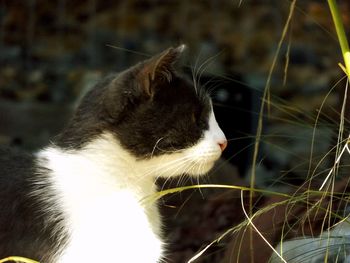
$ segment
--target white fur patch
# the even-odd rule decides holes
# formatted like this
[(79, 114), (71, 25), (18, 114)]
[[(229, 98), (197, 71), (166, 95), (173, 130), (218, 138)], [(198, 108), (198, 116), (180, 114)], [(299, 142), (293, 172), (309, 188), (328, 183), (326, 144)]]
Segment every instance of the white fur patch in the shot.
[(140, 179), (133, 168), (135, 160), (124, 151), (118, 145), (110, 136), (106, 135), (91, 144), (83, 150), (79, 151), (64, 152), (53, 147), (42, 151), (39, 156), (48, 160), (46, 166), (52, 170), (52, 179), (60, 196), (62, 206), (67, 217), (66, 223), (70, 236), (67, 247), (57, 261), (61, 263), (84, 262), (141, 262), (152, 263), (157, 262), (162, 253), (162, 243), (159, 236), (161, 231), (160, 216), (155, 204), (141, 204), (140, 200), (156, 191), (152, 177)]
[(66, 223), (70, 236), (67, 247), (57, 261), (61, 263), (84, 262), (105, 262), (152, 263), (159, 262), (163, 249), (163, 244), (160, 238), (161, 232), (161, 220), (156, 204), (144, 203), (139, 201), (156, 192), (155, 178), (159, 176), (169, 177), (186, 173), (192, 175), (200, 175), (208, 172), (221, 155), (220, 142), (227, 140), (218, 125), (212, 111), (209, 122), (209, 130), (205, 132), (203, 138), (195, 145), (185, 150), (169, 153), (144, 160), (138, 160), (121, 147), (111, 134), (104, 134), (81, 150), (64, 151), (53, 146), (41, 151), (37, 156), (44, 166), (52, 170), (52, 179), (67, 218)]
[(189, 148), (173, 153), (155, 157), (144, 162), (144, 168), (147, 174), (153, 173), (156, 176), (168, 177), (181, 175), (182, 174), (187, 174), (196, 176), (206, 174), (214, 165), (215, 161), (217, 161), (221, 155), (222, 152), (219, 144), (225, 142), (226, 138), (223, 132), (220, 128), (215, 118), (214, 112), (211, 110), (209, 121), (209, 129), (205, 131), (202, 139), (195, 145)]

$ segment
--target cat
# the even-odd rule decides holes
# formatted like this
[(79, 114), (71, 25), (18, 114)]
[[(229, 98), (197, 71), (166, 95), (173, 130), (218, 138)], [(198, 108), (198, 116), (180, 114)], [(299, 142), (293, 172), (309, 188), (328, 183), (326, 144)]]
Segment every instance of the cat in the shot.
[(213, 166), (227, 145), (227, 141), (223, 132), (216, 121), (211, 100), (206, 91), (195, 85), (174, 68), (182, 53), (185, 45), (174, 48), (170, 48), (119, 73), (108, 76), (103, 79), (84, 96), (67, 126), (48, 146), (35, 153), (26, 153), (19, 150), (0, 149), (0, 258), (11, 256), (24, 256), (44, 263), (103, 262), (136, 263), (153, 263), (166, 261), (166, 252), (162, 229), (161, 217), (156, 202), (142, 202), (144, 198), (157, 192), (156, 179), (160, 177), (170, 178), (183, 174), (194, 176), (206, 174)]

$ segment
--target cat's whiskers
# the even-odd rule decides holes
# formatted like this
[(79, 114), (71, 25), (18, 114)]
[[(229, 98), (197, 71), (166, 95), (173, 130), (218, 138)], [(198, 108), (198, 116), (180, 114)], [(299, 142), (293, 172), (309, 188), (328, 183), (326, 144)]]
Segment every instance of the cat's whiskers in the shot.
[[(175, 168), (175, 172), (174, 170), (171, 175), (167, 176), (160, 190), (161, 191), (165, 190), (164, 189), (164, 188), (169, 180), (172, 180), (178, 177), (181, 179), (183, 177), (184, 177), (185, 173), (180, 173), (180, 169), (182, 169), (181, 165), (178, 165), (176, 169)], [(161, 177), (161, 175), (159, 175), (158, 174), (157, 179)]]
[[(204, 167), (208, 161), (209, 157), (213, 158), (214, 154), (210, 154), (210, 152), (205, 152), (201, 155), (201, 159), (195, 158), (198, 154), (194, 154), (186, 156), (185, 157), (166, 162), (161, 165), (156, 167), (156, 169), (149, 169), (147, 173), (142, 176), (146, 176), (152, 174), (157, 174), (158, 172), (157, 178), (165, 175), (167, 178), (163, 186), (164, 186), (168, 179), (175, 176), (179, 176), (179, 180), (178, 185), (184, 179), (189, 178), (185, 176), (187, 173), (194, 174), (200, 174)], [(167, 174), (170, 170), (171, 173)]]
[[(187, 179), (188, 180), (191, 179), (192, 181), (192, 176), (185, 176), (187, 175), (186, 172), (182, 174), (181, 175), (177, 183), (177, 187), (178, 187), (185, 184)], [(187, 172), (191, 172), (192, 169), (193, 171), (196, 166), (197, 168), (197, 166), (202, 164), (203, 163), (199, 161), (201, 160), (197, 160), (193, 162), (192, 162), (190, 166), (187, 168)], [(199, 178), (201, 176), (199, 175), (195, 177)], [(200, 168), (197, 170), (200, 171)]]
[[(213, 60), (218, 57), (221, 53), (222, 52), (218, 52), (218, 53), (212, 56), (207, 58), (202, 64), (198, 66), (200, 55), (200, 53), (197, 58), (193, 69), (191, 69), (193, 84), (197, 94), (198, 94), (198, 86), (202, 77), (203, 74), (212, 61)], [(205, 83), (204, 87), (206, 85)], [(208, 82), (210, 82), (209, 80)]]
[[(168, 174), (170, 175), (166, 177), (172, 177), (178, 173), (178, 171), (182, 165), (186, 164), (188, 162), (188, 158), (186, 157), (185, 157), (171, 161), (163, 163), (160, 167), (158, 167), (155, 169), (153, 169), (153, 173), (154, 171), (157, 175), (156, 179), (157, 178), (164, 176), (164, 174)], [(168, 173), (169, 172), (171, 173)]]
[[(159, 169), (154, 170), (158, 173), (159, 173), (158, 177), (161, 176), (172, 177), (180, 174), (179, 170), (180, 171), (184, 169), (184, 166), (188, 166), (186, 165), (191, 162), (191, 157), (187, 156), (186, 157), (169, 162), (164, 164), (160, 167), (156, 167)], [(169, 174), (166, 173), (170, 171), (172, 172)]]
[(199, 160), (195, 163), (196, 165), (192, 168), (196, 170), (198, 170), (194, 172), (197, 174), (199, 174), (203, 169), (201, 168), (203, 168), (205, 163), (207, 162), (207, 158), (204, 156), (203, 155), (204, 162), (203, 160), (199, 161)]
[(160, 141), (164, 139), (164, 137), (162, 137), (158, 139), (155, 144), (152, 150), (150, 158), (152, 158), (156, 149), (162, 150), (159, 148), (157, 148), (157, 144), (158, 145)]
[(180, 174), (178, 173), (176, 177), (172, 176), (170, 176), (166, 177), (166, 178), (161, 188), (160, 187), (160, 191), (163, 191), (166, 186), (168, 181), (170, 181), (170, 182), (178, 178), (179, 176), (180, 178), (184, 176), (184, 174)]
[(167, 182), (172, 180), (174, 178), (172, 177), (167, 177), (163, 183), (159, 190), (162, 191), (164, 190), (167, 184)]
[(193, 169), (194, 171), (194, 169), (197, 165), (198, 161), (196, 160), (195, 160), (191, 162), (189, 166), (188, 168), (187, 166), (186, 172), (190, 173)]
[[(182, 166), (183, 165), (187, 163), (191, 158), (187, 156), (185, 156), (185, 157), (166, 162), (161, 162), (160, 161), (161, 165), (152, 164), (152, 166), (149, 166), (142, 175), (143, 176), (139, 179), (147, 178), (148, 176), (157, 175), (156, 178), (157, 179), (160, 177), (164, 176), (165, 173), (166, 175), (169, 171), (172, 171), (171, 174), (166, 177), (171, 177), (176, 175), (176, 173)], [(175, 172), (171, 170), (174, 170), (175, 167)]]
[[(176, 149), (168, 150), (160, 148), (159, 149), (158, 145), (156, 149), (160, 150), (163, 154), (170, 154), (179, 153), (183, 151), (183, 149)], [(163, 138), (164, 140), (164, 137)]]
[(196, 60), (195, 64), (193, 68), (191, 68), (192, 78), (194, 88), (196, 92), (197, 95), (198, 93), (198, 87), (197, 87), (199, 82), (197, 78), (197, 68), (199, 61), (200, 54), (199, 54)]
[[(208, 66), (215, 56), (206, 59), (202, 64), (198, 57), (192, 73), (193, 85), (188, 79), (177, 74), (174, 66), (185, 46), (181, 45), (177, 48), (171, 48), (119, 73), (112, 74), (103, 79), (82, 98), (70, 122), (49, 146), (32, 155), (14, 152), (9, 154), (14, 158), (0, 153), (0, 174), (6, 176), (0, 185), (5, 200), (0, 200), (0, 207), (11, 212), (1, 220), (0, 228), (13, 223), (17, 216), (31, 224), (21, 224), (12, 229), (6, 229), (13, 238), (10, 244), (16, 244), (20, 237), (25, 237), (29, 252), (39, 256), (43, 262), (107, 262), (112, 258), (117, 262), (163, 262), (164, 244), (161, 233), (161, 219), (156, 202), (141, 202), (148, 196), (156, 195), (157, 190), (156, 179), (163, 177), (162, 191), (170, 183), (184, 184), (192, 180), (192, 184), (210, 169), (221, 153), (220, 146), (227, 141), (216, 121), (211, 101), (206, 91), (201, 88), (199, 83)], [(0, 255), (8, 240), (0, 235)], [(22, 200), (29, 205), (27, 211), (20, 211)], [(15, 207), (8, 205), (8, 201), (14, 201), (18, 211), (13, 211)], [(45, 251), (36, 251), (35, 247), (43, 247)], [(49, 255), (50, 259), (41, 256), (45, 254)], [(22, 241), (16, 246), (21, 249)], [(44, 225), (46, 231), (40, 231)]]
[(186, 181), (187, 180), (191, 177), (188, 177), (186, 173), (183, 173), (183, 175), (182, 173), (178, 179), (176, 186), (179, 187), (185, 185)]
[(175, 149), (169, 150), (163, 149), (158, 146), (161, 141), (162, 140), (166, 137), (161, 137), (163, 138), (158, 139), (150, 155), (149, 156), (150, 160), (151, 159), (155, 157), (159, 157), (154, 154), (155, 152), (155, 150), (159, 150), (163, 155), (166, 154), (174, 154), (179, 153), (183, 151), (183, 149)]
[(164, 171), (164, 168), (166, 168), (172, 165), (177, 164), (183, 161), (183, 163), (190, 161), (193, 156), (189, 155), (187, 155), (180, 158), (177, 158), (173, 160), (169, 161), (167, 161), (163, 160), (167, 158), (167, 156), (161, 156), (160, 159), (161, 157), (160, 161), (155, 163), (155, 164), (150, 165), (148, 171), (150, 173), (146, 173), (147, 176), (153, 172), (157, 172)]
[[(188, 167), (183, 167), (179, 166), (177, 170), (184, 169), (186, 169), (180, 173), (175, 174), (177, 173), (176, 172), (175, 170), (174, 175), (179, 175), (178, 176), (179, 180), (178, 178), (177, 186), (184, 184), (189, 178), (191, 178), (192, 177), (188, 176), (188, 172), (191, 171), (192, 167), (196, 166), (196, 162), (192, 162), (194, 161), (190, 158), (191, 159), (189, 163), (188, 162)], [(183, 181), (185, 182), (182, 182)]]
[(200, 169), (198, 169), (199, 164), (200, 166), (201, 161), (199, 160), (192, 160), (190, 164), (186, 169), (185, 173), (197, 173), (196, 169), (195, 168), (197, 167), (199, 173)]

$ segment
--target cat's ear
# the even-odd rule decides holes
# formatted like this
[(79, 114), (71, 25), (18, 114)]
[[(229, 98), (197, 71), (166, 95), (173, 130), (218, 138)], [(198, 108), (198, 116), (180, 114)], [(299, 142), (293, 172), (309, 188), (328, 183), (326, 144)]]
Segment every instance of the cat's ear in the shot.
[(173, 65), (178, 61), (181, 54), (185, 48), (185, 45), (181, 45), (176, 48), (170, 48), (157, 55), (156, 55), (149, 59), (145, 61), (141, 64), (141, 68), (137, 76), (138, 80), (141, 85), (143, 90), (148, 96), (152, 97), (154, 92), (154, 88), (158, 83), (166, 81), (171, 82), (172, 77), (174, 70)]

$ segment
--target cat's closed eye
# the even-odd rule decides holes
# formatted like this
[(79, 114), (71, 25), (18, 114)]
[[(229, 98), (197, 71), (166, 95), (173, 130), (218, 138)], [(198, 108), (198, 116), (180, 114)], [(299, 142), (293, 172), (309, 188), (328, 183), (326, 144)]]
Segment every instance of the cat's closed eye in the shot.
[(196, 125), (196, 126), (200, 126), (202, 121), (206, 122), (207, 121), (205, 117), (204, 115), (203, 117), (203, 112), (202, 108), (198, 107), (197, 107), (195, 108), (194, 108), (191, 114), (191, 119), (192, 123)]
[(168, 178), (188, 175), (196, 177), (207, 174), (221, 155), (227, 144), (226, 137), (216, 121), (210, 97), (205, 90), (195, 89), (193, 84), (172, 67), (184, 49), (183, 45), (176, 48), (171, 48), (122, 72), (110, 75), (103, 79), (82, 98), (70, 122), (62, 132), (45, 148), (34, 154), (4, 150), (0, 152), (0, 258), (19, 253), (46, 263), (101, 262), (122, 262), (137, 263), (142, 262), (153, 263), (162, 261), (164, 248), (161, 219), (156, 202), (143, 202), (147, 197), (155, 195), (157, 191), (156, 181), (160, 177)]
[(196, 123), (197, 121), (197, 117), (195, 112), (192, 112), (191, 117), (191, 119), (192, 123)]

